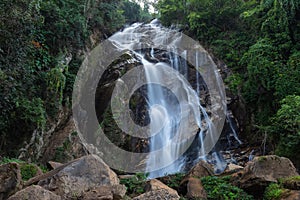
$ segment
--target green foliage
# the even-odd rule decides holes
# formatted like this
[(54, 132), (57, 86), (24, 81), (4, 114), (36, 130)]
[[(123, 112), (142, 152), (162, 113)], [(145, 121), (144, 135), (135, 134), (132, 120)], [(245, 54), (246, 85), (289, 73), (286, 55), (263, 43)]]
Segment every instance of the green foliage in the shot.
[(59, 52), (60, 49), (69, 48), (69, 50), (82, 48), (88, 35), (88, 30), (86, 24), (86, 19), (84, 13), (84, 1), (82, 0), (77, 1), (67, 0), (59, 1), (61, 0), (52, 0), (50, 1), (42, 1), (40, 11), (44, 18), (43, 26), (42, 31), (46, 39), (45, 44), (50, 47), (51, 52), (55, 53)]
[(276, 75), (275, 90), (276, 90), (275, 94), (279, 99), (283, 99), (285, 96), (290, 95), (299, 95), (300, 93), (300, 51), (293, 53), (289, 58), (286, 64), (281, 67)]
[(55, 154), (53, 160), (57, 162), (64, 163), (65, 163), (68, 158), (68, 153), (71, 149), (72, 148), (71, 143), (68, 139), (66, 139), (61, 146), (60, 146), (55, 149)]
[(46, 101), (48, 102), (46, 109), (49, 116), (54, 117), (55, 117), (63, 102), (64, 92), (65, 87), (66, 83), (66, 78), (65, 73), (68, 69), (68, 66), (63, 64), (58, 64), (57, 66), (48, 71), (46, 75), (47, 85), (47, 97)]
[(22, 164), (21, 167), (20, 166), (22, 180), (26, 181), (33, 177), (37, 174), (37, 166), (33, 164)]
[(233, 74), (229, 76), (225, 81), (225, 83), (227, 83), (231, 91), (232, 91), (236, 94), (238, 94), (240, 91), (242, 86), (242, 82), (243, 80), (240, 74)]
[(247, 79), (244, 86), (243, 91), (243, 95), (246, 100), (249, 104), (253, 104), (254, 109), (261, 111), (256, 115), (256, 123), (260, 124), (264, 124), (269, 123), (266, 119), (273, 114), (274, 108), (278, 102), (274, 101), (274, 94), (276, 83), (276, 79), (278, 76), (279, 69), (282, 68), (281, 57), (276, 48), (269, 39), (260, 39), (257, 43), (250, 47), (248, 51), (244, 55), (241, 60), (241, 64), (247, 66)]
[(172, 24), (185, 24), (186, 20), (185, 16), (187, 11), (186, 2), (182, 0), (159, 0), (157, 6), (160, 12), (161, 16), (160, 18), (164, 24), (168, 25), (168, 26)]
[(24, 161), (14, 158), (5, 157), (1, 159), (3, 160), (0, 161), (0, 164), (5, 164), (13, 162), (18, 163), (24, 163)]
[(226, 82), (229, 87), (234, 93), (242, 96), (246, 100), (247, 108), (249, 115), (249, 121), (253, 127), (260, 127), (259, 133), (265, 132), (266, 128), (272, 126), (271, 117), (278, 111), (280, 101), (288, 95), (299, 95), (300, 74), (299, 66), (300, 20), (297, 13), (300, 12), (300, 0), (271, 0), (229, 1), (221, 0), (217, 1), (201, 0), (182, 0), (178, 1), (166, 0), (159, 0), (158, 7), (162, 22), (167, 25), (176, 24), (186, 24), (187, 33), (196, 38), (215, 56), (224, 61), (229, 68), (233, 71), (233, 75), (227, 78)]
[(136, 196), (145, 192), (144, 189), (146, 181), (148, 175), (143, 173), (137, 173), (132, 177), (120, 180), (120, 183), (125, 185), (127, 189), (127, 193), (131, 195), (129, 196)]
[(285, 156), (289, 158), (294, 161), (297, 166), (300, 166), (299, 160), (300, 158), (300, 152), (299, 148), (300, 142), (300, 112), (299, 114), (300, 106), (300, 96), (292, 95), (288, 96), (281, 101), (281, 108), (277, 111), (276, 115), (272, 118), (273, 126), (273, 136), (278, 142), (279, 140), (275, 153), (281, 156)]
[(300, 181), (300, 176), (293, 176), (291, 177), (280, 179), (280, 183), (284, 182), (285, 181)]
[(172, 188), (176, 190), (179, 188), (180, 184), (183, 179), (185, 175), (184, 173), (175, 173), (177, 174), (167, 175), (164, 177), (163, 176), (163, 180), (164, 184), (165, 184)]
[[(47, 1), (35, 0), (22, 0), (14, 1), (4, 0), (0, 2), (0, 42), (0, 152), (6, 155), (16, 156), (23, 143), (30, 138), (33, 130), (47, 128), (46, 124), (48, 121), (55, 122), (59, 110), (64, 106), (68, 106), (72, 95), (73, 84), (82, 60), (81, 55), (90, 44), (89, 34), (100, 31), (99, 40), (110, 35), (120, 28), (125, 21), (124, 11), (121, 7), (125, 1), (114, 0), (112, 1), (101, 1), (93, 0), (89, 1), (81, 0), (51, 0)], [(142, 10), (139, 6), (140, 13), (135, 13), (141, 20), (147, 9)], [(71, 62), (66, 62), (66, 58), (71, 58)]]
[(104, 33), (112, 34), (114, 32), (119, 28), (122, 26), (125, 21), (123, 14), (123, 10), (119, 7), (121, 6), (119, 1), (118, 0), (114, 0), (112, 1), (105, 2), (99, 1), (90, 1), (90, 5), (87, 6), (86, 11), (88, 25), (90, 29), (99, 28), (106, 31)]
[[(19, 164), (20, 166), (20, 168), (22, 180), (26, 181), (35, 176), (37, 176), (36, 175), (38, 171), (38, 166), (34, 164), (30, 163), (26, 163), (25, 161), (14, 158), (11, 158), (5, 157), (0, 161), (0, 165), (14, 162)], [(44, 173), (45, 172), (48, 171), (47, 168), (43, 167), (40, 167)]]
[(275, 200), (280, 199), (280, 198), (284, 191), (278, 184), (273, 183), (269, 185), (266, 189), (264, 195), (264, 199), (267, 200)]
[(43, 129), (44, 128), (46, 123), (46, 119), (44, 107), (43, 102), (40, 98), (34, 98), (30, 100), (28, 99), (20, 99), (16, 101), (16, 106), (18, 117), (23, 120), (27, 124), (31, 124), (35, 125), (39, 128)]
[(139, 21), (140, 13), (141, 9), (139, 5), (137, 3), (130, 1), (124, 1), (122, 5), (122, 9), (124, 10), (124, 15), (126, 19), (126, 23), (130, 23), (128, 24)]
[(243, 191), (243, 190), (230, 184), (228, 181), (229, 181), (230, 177), (224, 177), (220, 178), (212, 176), (208, 176), (201, 179), (201, 181), (207, 194), (208, 199), (214, 200), (212, 199), (220, 200), (218, 199), (231, 200), (251, 200), (254, 198)]

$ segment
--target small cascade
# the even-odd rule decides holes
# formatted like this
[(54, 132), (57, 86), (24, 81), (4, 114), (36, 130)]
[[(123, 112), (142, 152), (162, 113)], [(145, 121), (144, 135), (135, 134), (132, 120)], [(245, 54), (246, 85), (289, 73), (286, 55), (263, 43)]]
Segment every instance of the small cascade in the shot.
[[(232, 113), (229, 111), (227, 111), (226, 116), (226, 121), (229, 126), (230, 129), (229, 134), (228, 132), (226, 136), (228, 141), (228, 145), (231, 149), (231, 147), (237, 146), (242, 144), (242, 142), (239, 138), (236, 130), (236, 126), (235, 128), (232, 118), (233, 120)], [(232, 144), (234, 143), (231, 138), (233, 138), (237, 144), (235, 145)]]
[[(141, 60), (147, 82), (146, 91), (146, 100), (150, 122), (149, 127), (151, 134), (148, 142), (149, 146), (149, 155), (146, 161), (146, 171), (149, 172), (149, 178), (153, 178), (160, 177), (165, 175), (184, 171), (186, 167), (188, 160), (192, 160), (192, 165), (200, 161), (198, 160), (207, 160), (206, 156), (209, 152), (205, 149), (205, 141), (209, 139), (211, 143), (215, 144), (218, 137), (216, 136), (217, 130), (211, 118), (211, 112), (215, 110), (208, 111), (206, 105), (201, 105), (201, 85), (200, 80), (203, 80), (198, 70), (190, 71), (190, 67), (187, 61), (188, 55), (187, 51), (178, 52), (176, 47), (177, 43), (181, 38), (181, 34), (171, 30), (172, 32), (174, 41), (168, 46), (167, 57), (168, 61), (161, 61), (161, 56), (157, 56), (156, 49), (152, 47), (152, 43), (148, 45), (134, 46), (139, 42), (131, 42), (134, 41), (146, 40), (140, 33), (151, 32), (151, 40), (148, 41), (157, 44), (162, 43), (168, 39), (169, 29), (161, 27), (157, 20), (155, 20), (149, 24), (142, 24), (136, 23), (113, 35), (109, 40), (117, 47), (122, 50), (130, 49), (137, 59)], [(213, 163), (216, 167), (216, 172), (219, 173), (225, 169), (226, 163), (221, 154), (213, 150), (212, 155)], [(185, 152), (194, 140), (197, 142), (196, 153), (191, 156)], [(195, 75), (194, 89), (188, 81), (192, 71)], [(195, 61), (195, 65), (200, 67), (201, 59), (196, 50)], [(221, 88), (221, 78), (216, 74), (217, 85)], [(233, 132), (235, 138), (239, 141), (236, 132)], [(226, 98), (223, 92), (219, 98)], [(193, 141), (189, 140), (194, 135)], [(137, 48), (141, 50), (131, 50)], [(163, 86), (159, 83), (165, 83)], [(223, 106), (226, 108), (226, 102)]]

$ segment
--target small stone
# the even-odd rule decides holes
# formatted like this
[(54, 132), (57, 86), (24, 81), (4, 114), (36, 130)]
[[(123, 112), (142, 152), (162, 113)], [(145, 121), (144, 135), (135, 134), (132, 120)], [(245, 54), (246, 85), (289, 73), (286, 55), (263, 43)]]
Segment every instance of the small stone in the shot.
[(178, 200), (181, 198), (177, 195), (174, 195), (169, 193), (169, 191), (164, 189), (159, 189), (161, 190), (156, 190), (147, 192), (138, 196), (138, 197), (133, 198), (133, 200), (156, 200), (160, 199), (171, 200)]
[(188, 199), (207, 199), (207, 195), (199, 178), (191, 177), (186, 177), (180, 184), (180, 189), (185, 195)]
[(112, 188), (113, 198), (114, 200), (118, 200), (123, 199), (126, 194), (126, 187), (123, 185), (113, 185)]
[(111, 186), (101, 186), (96, 188), (95, 188), (86, 192), (83, 192), (82, 199), (97, 200), (114, 200)]
[(175, 196), (177, 195), (178, 197), (178, 195), (177, 191), (169, 187), (160, 181), (156, 179), (153, 179), (151, 180), (146, 183), (145, 190), (147, 192), (158, 190), (159, 190), (163, 189), (168, 191), (169, 193), (170, 194)]
[(52, 161), (50, 161), (48, 162), (48, 163), (52, 169), (55, 169), (64, 164), (61, 163)]
[(241, 166), (235, 164), (229, 163), (226, 168), (224, 172), (223, 171), (222, 175), (230, 175), (239, 171), (245, 168)]

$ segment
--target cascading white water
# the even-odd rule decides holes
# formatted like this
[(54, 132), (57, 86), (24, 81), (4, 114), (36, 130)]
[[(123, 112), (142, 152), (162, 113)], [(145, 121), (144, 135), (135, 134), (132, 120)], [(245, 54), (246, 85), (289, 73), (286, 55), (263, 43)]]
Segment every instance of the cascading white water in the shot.
[[(155, 136), (150, 139), (150, 151), (154, 151), (162, 147), (166, 147), (159, 157), (156, 156), (150, 153), (147, 163), (149, 171), (154, 166), (158, 164), (165, 166), (165, 167), (159, 170), (150, 172), (149, 178), (153, 178), (165, 175), (166, 174), (175, 173), (181, 171), (184, 166), (184, 157), (181, 157), (181, 148), (186, 141), (184, 139), (186, 135), (182, 135), (182, 129), (188, 130), (189, 125), (189, 117), (193, 116), (199, 128), (200, 126), (203, 133), (203, 129), (201, 126), (201, 115), (199, 107), (201, 107), (199, 99), (197, 95), (192, 88), (187, 86), (187, 84), (182, 75), (181, 76), (178, 72), (175, 77), (182, 83), (177, 89), (175, 94), (176, 98), (180, 96), (182, 100), (179, 105), (173, 102), (168, 102), (166, 91), (161, 87), (156, 87), (152, 84), (147, 84), (148, 92), (147, 94), (148, 98), (148, 102), (150, 110), (150, 117), (151, 121), (150, 126), (151, 131), (157, 130), (157, 126), (162, 126), (162, 128)], [(157, 82), (164, 79), (164, 76), (168, 76), (168, 74), (162, 74), (158, 68), (169, 68), (168, 64), (164, 63), (150, 63), (143, 58), (143, 63), (147, 79), (147, 82)], [(178, 60), (175, 66), (180, 67)], [(207, 114), (205, 120), (209, 121)], [(186, 110), (182, 111), (180, 107), (182, 107)], [(174, 143), (174, 137), (178, 139)]]
[[(172, 50), (169, 56), (169, 64), (164, 62), (152, 62), (146, 59), (146, 54), (138, 51), (132, 51), (136, 57), (140, 59), (143, 65), (147, 82), (152, 84), (147, 84), (147, 100), (149, 109), (150, 121), (150, 131), (152, 136), (149, 142), (150, 152), (156, 151), (164, 147), (164, 149), (159, 155), (150, 153), (146, 163), (146, 171), (149, 171), (149, 178), (154, 178), (182, 171), (185, 165), (186, 156), (182, 156), (182, 150), (188, 141), (185, 139), (191, 134), (198, 135), (197, 139), (202, 147), (204, 146), (204, 139), (207, 134), (215, 135), (216, 129), (205, 109), (200, 103), (199, 92), (199, 73), (196, 74), (196, 92), (190, 85), (187, 80), (188, 75), (187, 52), (185, 51), (178, 55), (176, 53), (176, 40), (180, 40), (181, 35), (178, 34), (173, 43), (168, 47)], [(151, 41), (158, 44), (168, 39), (166, 31), (168, 31), (157, 24), (157, 20), (147, 25), (137, 23), (112, 36), (109, 40), (113, 42), (121, 50), (132, 49), (133, 41), (139, 41), (145, 39), (138, 33), (145, 32), (152, 32)], [(164, 82), (166, 77), (171, 75), (176, 78), (173, 80), (167, 80), (167, 84), (176, 97), (180, 99), (180, 103), (172, 99), (169, 95), (167, 89), (154, 83)], [(205, 160), (206, 153), (204, 148), (199, 148), (199, 152), (194, 161), (195, 163), (201, 159)], [(219, 154), (215, 153), (216, 167), (221, 166), (222, 159), (218, 158)], [(155, 49), (151, 48), (149, 55), (155, 60)], [(162, 166), (160, 169), (153, 171), (156, 165)], [(138, 48), (149, 48), (152, 44), (145, 47), (141, 46)], [(198, 67), (198, 57), (196, 54), (196, 64)], [(209, 138), (215, 138), (214, 136)]]

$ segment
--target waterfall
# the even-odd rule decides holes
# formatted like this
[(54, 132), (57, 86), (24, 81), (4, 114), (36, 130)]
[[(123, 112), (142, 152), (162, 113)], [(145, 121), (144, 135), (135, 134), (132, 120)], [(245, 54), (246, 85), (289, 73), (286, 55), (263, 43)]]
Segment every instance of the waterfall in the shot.
[[(116, 82), (111, 101), (111, 107), (116, 123), (123, 132), (133, 134), (146, 140), (149, 148), (149, 153), (131, 154), (114, 147), (102, 133), (89, 135), (88, 133), (100, 129), (95, 120), (88, 124), (83, 123), (79, 134), (87, 133), (89, 141), (103, 152), (103, 159), (113, 168), (129, 172), (137, 172), (141, 170), (149, 173), (149, 178), (154, 178), (174, 173), (186, 171), (188, 165), (192, 165), (202, 160), (208, 160), (207, 154), (212, 151), (215, 167), (217, 172), (224, 170), (225, 161), (219, 153), (213, 150), (222, 130), (226, 116), (225, 90), (216, 66), (206, 51), (195, 41), (180, 32), (163, 27), (155, 20), (148, 24), (136, 23), (116, 33), (108, 39), (105, 45), (111, 49), (97, 47), (95, 52), (91, 53), (94, 57), (87, 59), (82, 72), (81, 80), (76, 81), (77, 86), (88, 81), (95, 85), (99, 82), (99, 74), (98, 65), (110, 64), (107, 60), (113, 59), (129, 51), (134, 59), (138, 60), (141, 66), (135, 66), (124, 74), (118, 73), (120, 76)], [(128, 110), (128, 103), (133, 92), (129, 88), (136, 90), (145, 85), (144, 95), (147, 106), (141, 106), (147, 109), (150, 120), (149, 124), (143, 127), (135, 124), (128, 113), (137, 113)], [(94, 105), (89, 103), (82, 104), (89, 101), (80, 102), (81, 98), (93, 95), (73, 95), (79, 99), (80, 109), (74, 111), (76, 116), (76, 111), (80, 114), (81, 110), (86, 107), (91, 110)], [(95, 57), (108, 58), (98, 63)], [(84, 94), (90, 91), (82, 89)], [(75, 92), (81, 92), (79, 87)], [(129, 79), (131, 83), (126, 83)], [(200, 96), (205, 93), (205, 97)], [(77, 126), (82, 125), (78, 122)]]

